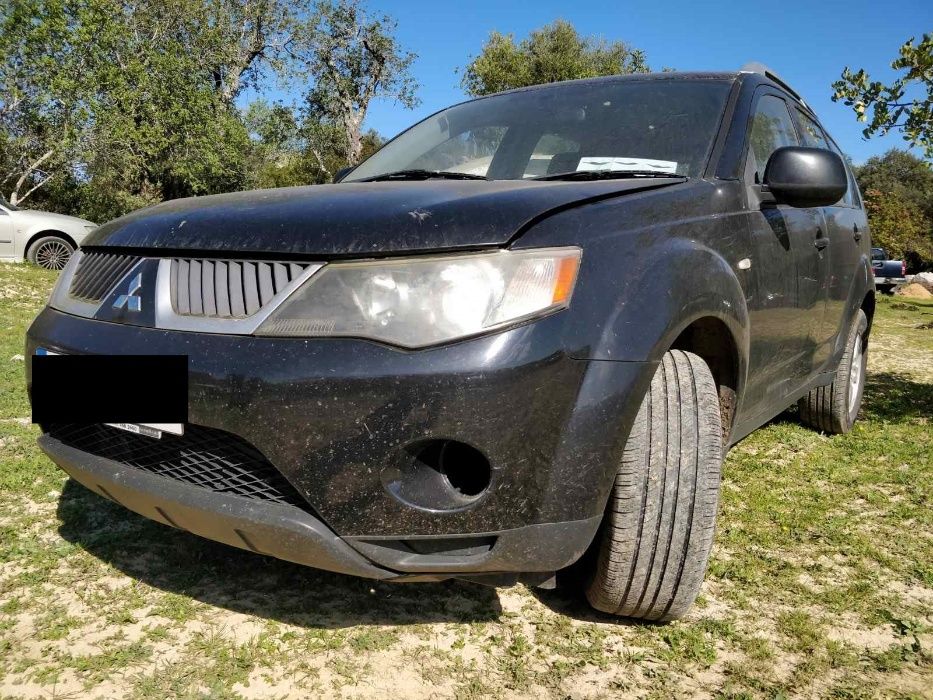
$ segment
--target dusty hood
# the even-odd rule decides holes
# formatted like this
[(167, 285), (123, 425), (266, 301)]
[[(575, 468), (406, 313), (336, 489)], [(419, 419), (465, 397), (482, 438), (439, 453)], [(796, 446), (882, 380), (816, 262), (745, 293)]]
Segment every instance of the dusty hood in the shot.
[(528, 224), (556, 210), (625, 193), (673, 185), (684, 179), (673, 178), (582, 182), (480, 181), (443, 181), (350, 183), (254, 191), (169, 201), (128, 215), (99, 227), (85, 242), (85, 246), (111, 246), (247, 253), (284, 253), (326, 257), (351, 255), (390, 254), (424, 250), (472, 248), (505, 244)]

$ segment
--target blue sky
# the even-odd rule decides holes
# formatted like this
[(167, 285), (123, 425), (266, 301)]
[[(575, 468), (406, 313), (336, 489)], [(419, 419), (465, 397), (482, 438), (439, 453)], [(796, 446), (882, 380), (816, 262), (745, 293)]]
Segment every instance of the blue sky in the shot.
[(787, 80), (811, 106), (840, 145), (857, 163), (894, 147), (906, 147), (899, 134), (864, 141), (860, 125), (849, 108), (830, 100), (830, 86), (845, 66), (866, 68), (875, 78), (887, 81), (895, 74), (889, 67), (901, 44), (910, 37), (933, 31), (933, 0), (871, 1), (785, 0), (781, 2), (709, 2), (702, 0), (656, 0), (648, 3), (623, 0), (538, 0), (522, 2), (503, 0), (471, 0), (467, 2), (440, 2), (436, 0), (369, 0), (368, 6), (396, 17), (400, 42), (418, 55), (413, 72), (420, 84), (421, 106), (411, 111), (386, 101), (371, 104), (366, 124), (386, 136), (392, 136), (420, 118), (464, 98), (455, 69), (467, 64), (470, 56), (478, 53), (492, 29), (524, 38), (530, 30), (561, 17), (570, 21), (583, 33), (622, 40), (644, 50), (652, 68), (672, 67), (681, 70), (733, 70), (750, 60), (762, 61)]

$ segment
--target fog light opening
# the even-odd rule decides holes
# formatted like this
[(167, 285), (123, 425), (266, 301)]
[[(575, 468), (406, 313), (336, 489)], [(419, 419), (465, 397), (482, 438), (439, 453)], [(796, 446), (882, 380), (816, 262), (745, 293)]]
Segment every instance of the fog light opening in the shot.
[(477, 497), (486, 490), (490, 483), (491, 476), (489, 463), (482, 453), (470, 446), (463, 443), (452, 441), (444, 441), (441, 445), (438, 466), (438, 470), (446, 479), (452, 488), (458, 493), (467, 497)]

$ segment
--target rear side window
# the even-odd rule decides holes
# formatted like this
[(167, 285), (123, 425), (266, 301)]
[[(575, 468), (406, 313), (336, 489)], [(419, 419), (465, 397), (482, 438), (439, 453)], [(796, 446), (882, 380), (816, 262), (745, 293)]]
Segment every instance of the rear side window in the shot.
[(765, 94), (758, 100), (753, 118), (750, 133), (750, 154), (755, 158), (755, 183), (761, 183), (768, 159), (775, 150), (782, 147), (799, 145), (795, 129), (784, 100), (773, 95)]
[[(807, 146), (831, 150), (841, 157), (845, 161), (845, 157), (835, 144), (827, 138), (819, 125), (811, 118), (801, 111), (797, 109), (801, 130), (801, 136), (805, 145)], [(860, 206), (854, 179), (850, 169), (846, 167), (849, 185), (846, 193), (840, 203), (849, 206)]]
[(580, 145), (577, 141), (558, 134), (550, 133), (544, 133), (538, 141), (524, 170), (523, 178), (538, 177), (549, 174), (575, 171), (580, 161)]
[[(861, 208), (861, 204), (856, 183), (852, 172), (847, 163), (846, 168), (849, 185), (842, 201), (845, 205), (857, 207)], [(844, 162), (846, 158), (834, 142), (830, 141), (829, 148), (843, 159)]]
[(804, 146), (819, 148), (830, 150), (830, 146), (821, 129), (809, 116), (798, 110), (801, 128), (801, 136)]

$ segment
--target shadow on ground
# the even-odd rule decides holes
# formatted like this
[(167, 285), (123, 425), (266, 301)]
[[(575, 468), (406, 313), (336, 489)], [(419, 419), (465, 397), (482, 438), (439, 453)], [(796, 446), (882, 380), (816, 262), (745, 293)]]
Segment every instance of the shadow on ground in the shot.
[(895, 421), (920, 418), (933, 419), (933, 384), (917, 382), (907, 375), (887, 372), (868, 373), (860, 418), (867, 420)]
[(150, 586), (232, 611), (309, 628), (342, 628), (360, 625), (405, 625), (440, 622), (466, 623), (497, 620), (502, 611), (495, 589), (463, 582), (396, 584), (378, 582), (321, 571), (241, 550), (155, 523), (93, 493), (71, 479), (64, 485), (57, 510), (61, 523), (59, 532), (65, 540), (76, 544), (123, 573)]
[[(933, 419), (933, 384), (914, 381), (910, 376), (898, 373), (882, 372), (870, 372), (866, 378), (866, 384), (859, 414), (859, 421), (879, 421), (896, 422), (904, 420)], [(766, 425), (776, 425), (796, 423), (800, 422), (796, 404), (769, 421)]]

